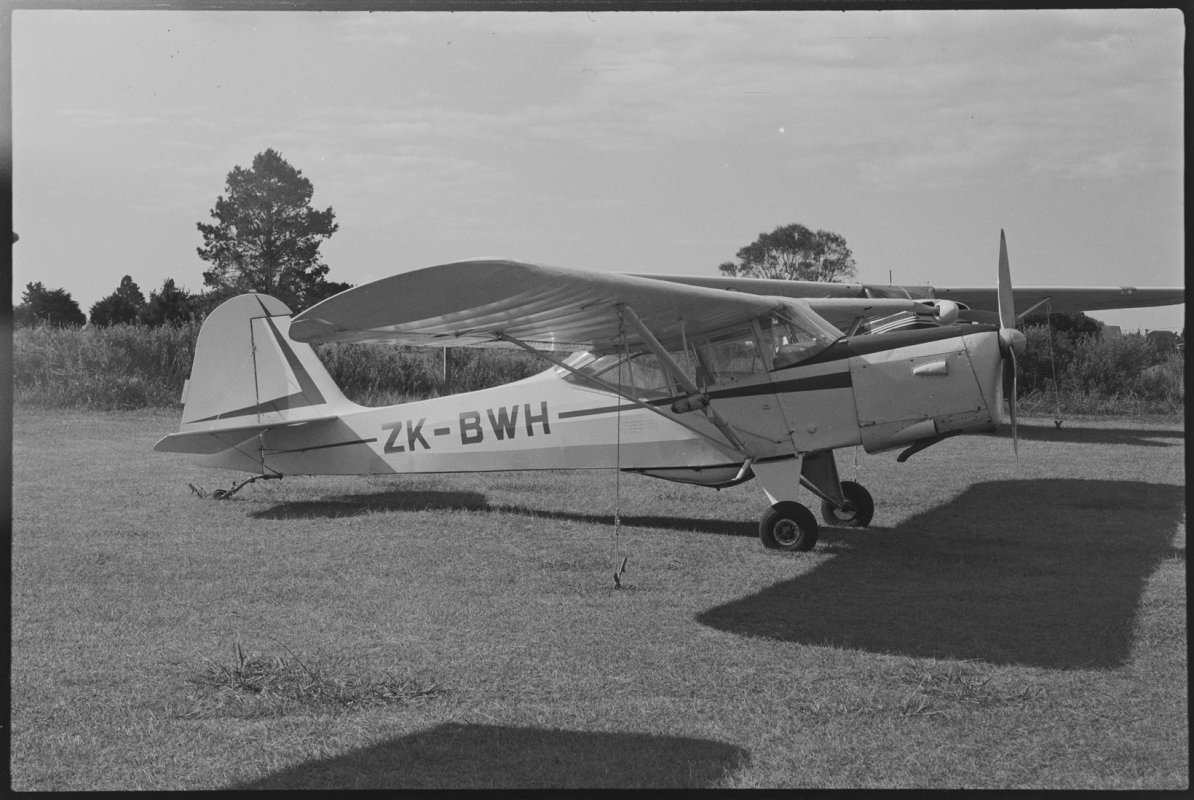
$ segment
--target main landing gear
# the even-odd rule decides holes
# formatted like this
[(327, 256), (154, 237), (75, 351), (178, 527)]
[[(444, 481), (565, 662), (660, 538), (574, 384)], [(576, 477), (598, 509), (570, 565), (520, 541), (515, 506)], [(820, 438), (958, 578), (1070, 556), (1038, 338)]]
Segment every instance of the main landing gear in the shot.
[(827, 525), (845, 527), (867, 527), (874, 515), (874, 502), (869, 492), (857, 482), (839, 480), (833, 453), (827, 450), (795, 458), (754, 464), (751, 469), (761, 480), (773, 504), (760, 520), (759, 537), (766, 548), (788, 551), (808, 551), (816, 544), (819, 533), (819, 526), (815, 516), (807, 507), (793, 500), (779, 500), (773, 487), (791, 487), (798, 482), (821, 499), (821, 515)]
[(773, 549), (792, 551), (808, 551), (815, 545), (819, 534), (819, 527), (813, 514), (806, 506), (794, 501), (781, 501), (773, 505), (763, 516), (760, 522), (759, 535), (764, 546)]

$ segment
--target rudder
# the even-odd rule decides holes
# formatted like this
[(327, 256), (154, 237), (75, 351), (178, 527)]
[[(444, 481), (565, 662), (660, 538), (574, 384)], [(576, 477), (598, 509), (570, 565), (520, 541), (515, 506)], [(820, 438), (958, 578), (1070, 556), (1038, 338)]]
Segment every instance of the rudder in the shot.
[(257, 425), (295, 422), (325, 418), (361, 408), (344, 397), (309, 344), (295, 343), (287, 337), (292, 313), (286, 305), (272, 296), (252, 293), (231, 298), (215, 309), (203, 323), (197, 340), (190, 377), (184, 390), (184, 408), (180, 432), (208, 431)]

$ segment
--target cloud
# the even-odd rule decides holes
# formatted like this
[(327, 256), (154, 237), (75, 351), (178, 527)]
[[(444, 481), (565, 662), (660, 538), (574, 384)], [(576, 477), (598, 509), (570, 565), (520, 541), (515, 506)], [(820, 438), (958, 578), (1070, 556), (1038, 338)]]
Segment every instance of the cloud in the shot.
[(165, 120), (159, 115), (125, 115), (112, 109), (100, 108), (75, 107), (59, 109), (58, 114), (68, 125), (84, 129), (144, 127), (161, 126), (165, 124)]

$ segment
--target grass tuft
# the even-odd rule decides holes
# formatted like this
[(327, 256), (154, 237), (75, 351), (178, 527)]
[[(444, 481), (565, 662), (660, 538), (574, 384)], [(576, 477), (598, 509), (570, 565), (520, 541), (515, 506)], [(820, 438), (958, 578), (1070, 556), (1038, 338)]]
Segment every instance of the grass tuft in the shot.
[(247, 718), (276, 717), (299, 711), (357, 711), (369, 708), (401, 704), (420, 698), (441, 694), (445, 690), (436, 682), (409, 677), (398, 677), (390, 673), (366, 674), (352, 672), (346, 659), (338, 656), (327, 663), (305, 661), (292, 653), (286, 656), (245, 651), (238, 641), (234, 646), (234, 661), (222, 663), (209, 661), (188, 680), (197, 690), (188, 699), (190, 708), (176, 715), (189, 719), (226, 717)]
[(963, 661), (935, 669), (919, 664), (908, 665), (899, 674), (899, 681), (914, 688), (904, 698), (899, 712), (904, 716), (918, 716), (946, 715), (959, 711), (971, 712), (976, 709), (987, 709), (1014, 706), (1021, 708), (1042, 696), (1044, 690), (1027, 682), (1019, 687), (1004, 687), (990, 674), (985, 673)]

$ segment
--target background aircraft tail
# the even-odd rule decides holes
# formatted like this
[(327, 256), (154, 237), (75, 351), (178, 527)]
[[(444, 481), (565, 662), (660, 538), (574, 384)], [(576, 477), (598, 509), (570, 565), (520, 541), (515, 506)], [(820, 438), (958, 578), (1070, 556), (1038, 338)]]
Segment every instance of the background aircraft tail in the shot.
[(246, 294), (232, 298), (215, 309), (204, 322), (197, 340), (191, 373), (183, 392), (184, 408), (180, 433), (205, 432), (327, 419), (361, 407), (345, 398), (311, 347), (288, 339), (291, 311), (280, 301), (264, 294)]

